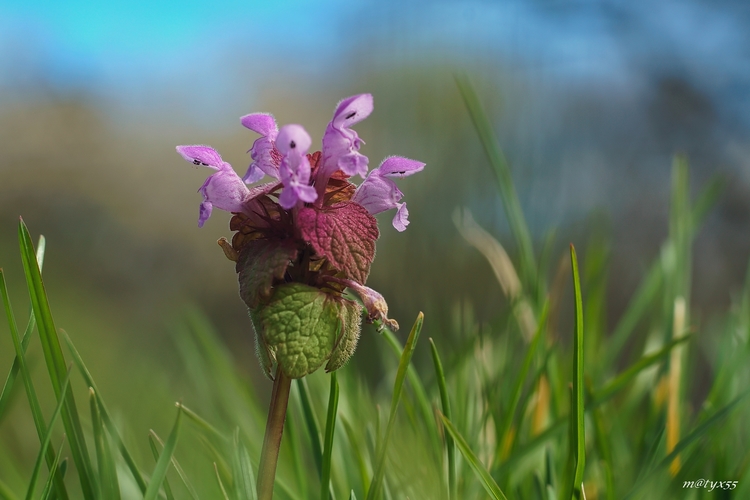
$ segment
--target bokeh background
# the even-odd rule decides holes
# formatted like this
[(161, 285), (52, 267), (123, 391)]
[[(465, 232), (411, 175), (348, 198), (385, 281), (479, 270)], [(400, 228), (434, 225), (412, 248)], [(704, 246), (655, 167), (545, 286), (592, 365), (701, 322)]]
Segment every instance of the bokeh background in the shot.
[[(235, 272), (215, 242), (229, 234), (229, 216), (217, 210), (202, 230), (197, 227), (199, 187), (210, 171), (189, 166), (174, 151), (176, 144), (211, 144), (242, 174), (250, 161), (247, 151), (257, 136), (239, 125), (239, 116), (256, 111), (273, 112), (280, 123), (302, 123), (318, 143), (339, 99), (362, 91), (374, 94), (375, 112), (357, 127), (372, 166), (394, 153), (427, 162), (424, 172), (400, 182), (413, 222), (404, 234), (395, 232), (386, 213), (370, 283), (388, 299), (393, 317), (407, 326), (422, 309), (428, 335), (447, 339), (461, 334), (459, 316), (481, 325), (502, 315), (507, 304), (486, 260), (460, 237), (451, 216), (458, 207), (469, 207), (479, 223), (515, 254), (494, 178), (453, 79), (458, 71), (471, 76), (512, 166), (514, 180), (538, 250), (551, 232), (555, 234), (553, 253), (562, 256), (571, 240), (582, 249), (590, 238), (603, 234), (611, 243), (607, 315), (613, 325), (667, 234), (671, 158), (678, 151), (690, 157), (693, 193), (715, 175), (725, 179), (725, 191), (696, 239), (692, 314), (696, 330), (727, 309), (742, 284), (750, 250), (750, 7), (746, 2), (694, 0), (646, 2), (438, 1), (120, 2), (6, 0), (0, 4), (0, 257), (20, 319), (26, 299), (17, 241), (17, 218), (22, 215), (33, 234), (47, 236), (46, 284), (57, 323), (73, 337), (108, 400), (140, 434), (172, 416), (162, 409), (180, 397), (191, 400), (179, 377), (183, 371), (170, 338), (170, 325), (190, 307), (200, 307), (218, 328), (241, 366), (265, 388), (253, 354), (251, 326), (238, 296)], [(22, 447), (35, 433), (30, 423), (0, 430), (3, 443), (32, 461), (37, 450)], [(368, 329), (354, 360), (377, 383), (378, 367)], [(0, 367), (9, 366), (13, 349), (3, 323), (0, 336)], [(16, 415), (26, 415), (20, 397)]]

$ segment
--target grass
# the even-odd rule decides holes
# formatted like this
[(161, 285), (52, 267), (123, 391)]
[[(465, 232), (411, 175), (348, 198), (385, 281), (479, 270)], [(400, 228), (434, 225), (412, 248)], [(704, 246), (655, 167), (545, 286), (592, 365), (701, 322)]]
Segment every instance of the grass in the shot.
[[(472, 241), (487, 258), (500, 254), (503, 262), (490, 262), (503, 286), (514, 282), (506, 311), (488, 325), (469, 325), (476, 334), (419, 343), (422, 330), (430, 331), (430, 318), (417, 317), (404, 344), (387, 329), (378, 338), (384, 379), (376, 386), (365, 381), (352, 364), (333, 374), (318, 372), (292, 385), (275, 487), (276, 499), (428, 499), (709, 498), (718, 495), (705, 489), (683, 489), (683, 482), (707, 478), (717, 481), (737, 481), (733, 499), (750, 496), (750, 411), (745, 393), (750, 376), (750, 270), (744, 290), (722, 321), (703, 326), (692, 320), (690, 296), (693, 239), (720, 190), (714, 181), (691, 203), (688, 161), (678, 157), (673, 168), (670, 226), (660, 257), (652, 264), (615, 327), (608, 332), (601, 315), (606, 298), (607, 243), (600, 238), (580, 248), (582, 260), (571, 245), (568, 290), (552, 285), (550, 240), (536, 252), (511, 181), (511, 172), (468, 79), (459, 77), (459, 87), (497, 180), (518, 253), (516, 264), (496, 239), (487, 252), (488, 233)], [(16, 394), (23, 391), (38, 442), (33, 462), (25, 463), (11, 447), (0, 447), (0, 498), (123, 498), (192, 498), (255, 499), (257, 470), (264, 429), (266, 401), (256, 393), (213, 328), (198, 311), (192, 310), (172, 326), (175, 351), (184, 364), (183, 378), (192, 390), (191, 403), (162, 408), (174, 421), (165, 441), (153, 431), (140, 437), (120, 419), (75, 346), (76, 335), (59, 330), (52, 315), (41, 272), (45, 240), (35, 250), (28, 228), (19, 222), (19, 243), (32, 312), (25, 328), (20, 329), (0, 271), (4, 310), (15, 353), (0, 398), (0, 426), (14, 427), (8, 415)], [(696, 373), (696, 353), (711, 342), (711, 377)], [(25, 354), (31, 342), (42, 347), (42, 365)], [(54, 404), (41, 404), (38, 387), (51, 386)], [(431, 353), (432, 365), (417, 365), (411, 361), (416, 352)], [(695, 401), (695, 387), (709, 380), (705, 400)], [(77, 404), (87, 398), (88, 410)]]

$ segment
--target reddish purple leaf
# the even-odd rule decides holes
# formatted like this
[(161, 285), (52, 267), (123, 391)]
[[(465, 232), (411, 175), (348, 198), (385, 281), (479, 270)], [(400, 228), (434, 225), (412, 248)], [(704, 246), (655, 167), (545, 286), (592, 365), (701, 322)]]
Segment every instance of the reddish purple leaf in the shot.
[(297, 223), (303, 237), (313, 248), (317, 254), (326, 258), (334, 268), (345, 273), (347, 277), (362, 284), (366, 282), (375, 253), (375, 243), (379, 235), (376, 219), (361, 205), (349, 201), (323, 207), (306, 207), (299, 211)]

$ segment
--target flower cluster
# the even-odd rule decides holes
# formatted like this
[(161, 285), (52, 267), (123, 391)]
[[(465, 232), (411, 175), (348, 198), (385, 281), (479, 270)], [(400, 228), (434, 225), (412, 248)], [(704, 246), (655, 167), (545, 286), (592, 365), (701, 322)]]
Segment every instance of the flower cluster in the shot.
[[(325, 363), (328, 371), (337, 370), (351, 357), (358, 341), (363, 307), (344, 293), (347, 288), (359, 296), (370, 322), (396, 329), (398, 324), (387, 317), (387, 304), (379, 293), (365, 285), (375, 253), (375, 243), (379, 235), (375, 214), (396, 208), (393, 225), (400, 232), (409, 224), (406, 204), (401, 202), (403, 194), (392, 179), (411, 175), (422, 170), (424, 163), (401, 157), (387, 157), (378, 167), (368, 172), (368, 158), (358, 151), (364, 143), (351, 127), (367, 117), (373, 110), (372, 95), (360, 94), (343, 100), (337, 106), (324, 134), (321, 151), (310, 153), (312, 139), (302, 126), (294, 124), (278, 127), (272, 114), (254, 113), (241, 117), (242, 125), (260, 135), (250, 149), (252, 162), (242, 179), (210, 146), (177, 146), (178, 151), (186, 160), (215, 170), (198, 190), (203, 196), (198, 223), (201, 227), (210, 216), (214, 207), (233, 213), (229, 228), (235, 232), (231, 244), (223, 238), (219, 241), (227, 257), (236, 262), (241, 297), (248, 306), (255, 330), (258, 355), (265, 372), (270, 376), (275, 364), (289, 377), (298, 378), (313, 372)], [(349, 181), (354, 175), (365, 179), (357, 186)], [(246, 186), (261, 181), (266, 176), (273, 180), (253, 187)]]

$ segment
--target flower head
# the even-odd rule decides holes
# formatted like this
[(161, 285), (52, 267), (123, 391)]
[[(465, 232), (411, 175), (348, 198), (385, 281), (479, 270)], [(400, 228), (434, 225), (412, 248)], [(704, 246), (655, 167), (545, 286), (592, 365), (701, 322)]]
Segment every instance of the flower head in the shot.
[[(223, 238), (219, 242), (226, 256), (236, 263), (241, 297), (248, 307), (256, 333), (256, 343), (261, 364), (269, 377), (275, 363), (290, 377), (299, 378), (324, 365), (328, 371), (344, 365), (354, 351), (360, 331), (362, 306), (343, 293), (348, 288), (360, 297), (368, 321), (396, 329), (398, 324), (387, 317), (387, 305), (382, 295), (365, 285), (375, 253), (375, 243), (379, 236), (377, 221), (372, 215), (396, 208), (393, 226), (402, 232), (408, 224), (408, 212), (393, 178), (404, 177), (423, 170), (424, 163), (400, 157), (389, 157), (368, 174), (368, 158), (358, 151), (364, 143), (351, 127), (372, 113), (373, 103), (371, 94), (360, 94), (345, 99), (338, 104), (324, 135), (321, 152), (309, 153), (312, 142), (310, 136), (301, 125), (291, 124), (279, 128), (271, 114), (255, 113), (243, 116), (240, 123), (262, 136), (253, 143), (250, 151), (253, 161), (241, 179), (215, 150), (207, 146), (178, 146), (177, 150), (186, 160), (215, 170), (198, 190), (204, 197), (200, 211), (199, 226), (209, 217), (214, 206), (233, 213), (229, 228), (235, 232), (231, 243)], [(259, 181), (265, 175), (272, 177), (274, 182), (248, 188), (245, 184)], [(357, 187), (348, 180), (356, 174), (365, 180)]]

